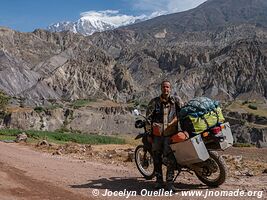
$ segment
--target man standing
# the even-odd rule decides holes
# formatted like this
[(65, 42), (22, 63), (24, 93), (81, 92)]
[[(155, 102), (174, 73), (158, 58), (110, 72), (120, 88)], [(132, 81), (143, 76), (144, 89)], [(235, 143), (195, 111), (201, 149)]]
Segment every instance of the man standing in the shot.
[(171, 86), (170, 82), (165, 80), (161, 84), (161, 95), (151, 100), (148, 106), (146, 114), (147, 117), (152, 123), (153, 142), (152, 147), (153, 157), (155, 169), (156, 180), (155, 189), (163, 188), (164, 182), (163, 183), (162, 166), (163, 161), (167, 165), (166, 182), (166, 190), (175, 190), (173, 183), (175, 166), (176, 165), (175, 158), (172, 152), (170, 145), (170, 136), (178, 132), (178, 117), (177, 112), (181, 111), (180, 110), (180, 102), (171, 95)]

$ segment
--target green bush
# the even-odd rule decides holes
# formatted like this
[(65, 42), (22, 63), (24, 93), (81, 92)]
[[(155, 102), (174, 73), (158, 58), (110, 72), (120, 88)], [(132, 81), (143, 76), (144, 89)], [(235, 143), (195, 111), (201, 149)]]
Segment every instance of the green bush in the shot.
[(245, 125), (247, 121), (243, 119), (240, 120), (241, 125)]
[(248, 108), (255, 110), (257, 110), (257, 106), (254, 104), (250, 104), (249, 103)]
[(46, 109), (42, 108), (44, 107), (38, 106), (34, 108), (34, 112), (35, 111), (38, 113), (40, 113), (44, 111)]
[(148, 102), (147, 101), (135, 100), (134, 101), (134, 107), (140, 107), (142, 109), (146, 109), (148, 104)]
[(4, 119), (6, 114), (4, 111), (0, 111), (0, 119)]
[(5, 110), (5, 108), (7, 105), (10, 99), (10, 97), (4, 93), (5, 92), (0, 91), (0, 110)]

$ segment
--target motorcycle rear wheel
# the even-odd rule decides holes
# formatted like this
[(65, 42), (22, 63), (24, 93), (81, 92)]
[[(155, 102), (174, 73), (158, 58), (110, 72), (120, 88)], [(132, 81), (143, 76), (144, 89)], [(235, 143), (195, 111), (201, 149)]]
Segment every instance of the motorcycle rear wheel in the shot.
[(153, 159), (151, 150), (147, 150), (144, 145), (140, 145), (136, 147), (135, 152), (135, 162), (137, 167), (139, 171), (144, 177), (147, 180), (151, 180), (155, 175), (155, 171)]
[[(200, 181), (209, 186), (213, 187), (217, 187), (225, 182), (227, 175), (227, 169), (226, 164), (224, 160), (221, 156), (219, 156), (217, 152), (210, 151), (209, 154), (210, 154), (210, 158), (207, 160), (212, 162), (217, 165), (216, 166), (218, 171), (219, 169), (219, 173), (218, 177), (214, 178), (211, 178), (214, 172), (211, 172), (208, 166), (206, 167), (206, 171), (208, 175), (196, 173), (196, 175)], [(205, 165), (205, 163), (203, 168), (204, 170)], [(205, 162), (207, 162), (206, 160)]]

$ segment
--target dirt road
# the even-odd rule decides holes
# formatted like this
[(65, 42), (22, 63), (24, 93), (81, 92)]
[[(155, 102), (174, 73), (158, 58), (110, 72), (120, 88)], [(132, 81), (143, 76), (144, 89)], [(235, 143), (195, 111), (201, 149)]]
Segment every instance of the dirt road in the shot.
[[(134, 163), (130, 163), (127, 167), (117, 164), (107, 164), (103, 162), (95, 162), (79, 160), (66, 156), (54, 156), (49, 153), (35, 151), (27, 146), (13, 143), (7, 144), (0, 141), (0, 199), (3, 200), (55, 200), (59, 200), (108, 199), (124, 199), (128, 197), (131, 199), (203, 199), (206, 195), (208, 199), (216, 199), (220, 200), (233, 199), (267, 199), (267, 175), (263, 173), (259, 176), (249, 176), (231, 177), (219, 188), (212, 189), (204, 185), (193, 175), (182, 173), (178, 178), (175, 185), (179, 191), (176, 195), (167, 193), (160, 191), (162, 193), (153, 193), (153, 181), (147, 181), (142, 178), (135, 168)], [(191, 196), (184, 196), (186, 191), (202, 192), (201, 197)], [(225, 196), (220, 196), (222, 191), (229, 191)], [(243, 191), (245, 196), (240, 196), (238, 192)], [(209, 192), (209, 196), (205, 194)], [(103, 196), (107, 194), (111, 196)], [(229, 192), (232, 191), (232, 196)]]

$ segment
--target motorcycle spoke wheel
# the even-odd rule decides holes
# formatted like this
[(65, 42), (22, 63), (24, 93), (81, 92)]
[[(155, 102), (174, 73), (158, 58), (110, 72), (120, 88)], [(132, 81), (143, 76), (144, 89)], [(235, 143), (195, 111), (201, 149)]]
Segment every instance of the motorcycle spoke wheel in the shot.
[(226, 179), (227, 175), (227, 168), (225, 162), (218, 154), (214, 152), (210, 152), (210, 157), (205, 163), (201, 164), (201, 171), (197, 173), (196, 174), (199, 179), (200, 180), (204, 183), (209, 186), (216, 187), (224, 183)]
[(145, 150), (143, 146), (140, 146), (140, 147), (136, 149), (135, 154), (135, 160), (137, 167), (140, 172), (146, 179), (150, 179), (153, 178), (154, 174), (154, 167), (153, 160), (152, 156), (150, 152)]

